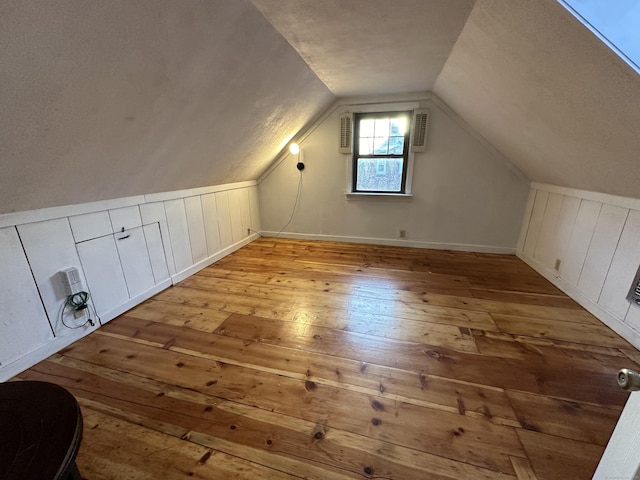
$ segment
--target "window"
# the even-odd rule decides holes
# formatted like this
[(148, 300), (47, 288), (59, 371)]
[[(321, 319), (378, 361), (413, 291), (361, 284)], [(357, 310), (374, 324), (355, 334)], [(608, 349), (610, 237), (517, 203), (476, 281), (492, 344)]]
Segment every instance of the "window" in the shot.
[(405, 194), (406, 188), (408, 161), (410, 124), (411, 112), (407, 111), (400, 112), (366, 113), (356, 113), (354, 117), (353, 180), (352, 191), (356, 193), (360, 192), (369, 193), (390, 193)]
[(640, 74), (640, 31), (638, 27), (640, 20), (640, 3), (628, 0), (611, 0), (607, 1), (597, 0), (558, 0), (561, 4), (633, 68)]

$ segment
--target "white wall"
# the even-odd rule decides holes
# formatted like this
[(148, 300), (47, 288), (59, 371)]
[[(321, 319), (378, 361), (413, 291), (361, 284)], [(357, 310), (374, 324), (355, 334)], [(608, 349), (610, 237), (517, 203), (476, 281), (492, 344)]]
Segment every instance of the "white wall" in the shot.
[[(302, 191), (295, 217), (282, 236), (395, 244), (411, 246), (514, 253), (529, 186), (528, 180), (503, 157), (490, 147), (453, 112), (435, 97), (426, 94), (418, 98), (394, 97), (394, 101), (417, 101), (430, 112), (427, 152), (416, 153), (412, 190), (413, 196), (409, 198), (369, 197), (346, 197), (347, 173), (350, 166), (350, 156), (338, 153), (338, 115), (347, 106), (338, 105), (307, 133), (298, 137), (306, 167), (302, 174)], [(295, 200), (299, 176), (294, 155), (287, 155), (259, 180), (259, 190), (263, 229), (271, 234), (280, 230), (289, 219)], [(407, 230), (406, 240), (399, 240), (399, 229)], [(368, 103), (378, 103), (386, 98), (362, 100)]]
[(517, 254), (526, 262), (577, 301), (598, 318), (638, 348), (640, 348), (640, 307), (629, 304), (626, 297), (640, 262), (640, 200), (554, 186), (534, 183), (531, 188), (520, 237)]
[[(84, 336), (146, 299), (239, 248), (258, 236), (249, 232), (260, 230), (258, 199), (256, 181), (250, 181), (202, 188), (122, 198), (98, 202), (0, 215), (0, 255), (2, 272), (0, 282), (0, 381), (4, 381)], [(71, 267), (78, 268), (83, 290), (89, 292), (91, 308), (82, 312), (80, 318), (75, 318), (72, 310), (64, 307), (67, 295), (58, 272)], [(94, 325), (87, 324), (88, 317), (93, 319)]]

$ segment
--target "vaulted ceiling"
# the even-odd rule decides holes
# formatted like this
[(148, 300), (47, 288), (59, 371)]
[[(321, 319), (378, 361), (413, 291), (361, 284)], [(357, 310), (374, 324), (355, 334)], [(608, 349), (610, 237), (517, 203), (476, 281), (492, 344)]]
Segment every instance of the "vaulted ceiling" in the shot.
[(432, 90), (532, 180), (640, 198), (640, 171), (636, 153), (640, 150), (640, 77), (553, 0), (252, 0), (149, 0), (104, 2), (80, 0), (2, 0), (0, 12), (0, 213), (258, 178), (293, 135), (328, 108), (337, 97)]
[(251, 0), (254, 4), (298, 52), (334, 95), (339, 97), (361, 95), (431, 91), (473, 7), (475, 0), (404, 0), (400, 1), (378, 0)]

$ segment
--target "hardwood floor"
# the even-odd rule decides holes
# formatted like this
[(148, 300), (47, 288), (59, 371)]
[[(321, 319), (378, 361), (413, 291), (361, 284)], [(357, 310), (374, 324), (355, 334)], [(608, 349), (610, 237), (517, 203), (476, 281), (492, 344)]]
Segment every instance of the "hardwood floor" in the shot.
[(615, 374), (620, 367), (638, 368), (639, 352), (515, 257), (508, 256), (320, 242), (260, 239), (133, 309), (82, 340), (18, 376), (22, 379), (47, 380), (65, 386), (79, 399), (85, 418), (84, 438), (77, 463), (86, 479), (366, 479), (578, 480), (590, 479), (628, 395), (616, 385)]

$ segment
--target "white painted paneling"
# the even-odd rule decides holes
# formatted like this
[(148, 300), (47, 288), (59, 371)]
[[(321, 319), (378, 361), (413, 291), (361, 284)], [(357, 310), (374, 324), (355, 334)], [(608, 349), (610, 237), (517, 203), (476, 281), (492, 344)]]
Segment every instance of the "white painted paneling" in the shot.
[(601, 204), (594, 202), (583, 200), (581, 203), (567, 248), (566, 255), (562, 262), (560, 269), (560, 274), (564, 280), (574, 286), (577, 285), (584, 262), (600, 211)]
[(640, 262), (640, 211), (632, 210), (629, 214), (618, 244), (598, 303), (622, 321), (630, 308), (626, 297)]
[(524, 246), (529, 228), (532, 213), (536, 195), (537, 190), (532, 188), (529, 191), (524, 213), (519, 236), (517, 243), (517, 251), (522, 252), (524, 248)]
[(101, 211), (139, 204), (144, 202), (145, 197), (141, 195), (139, 196), (124, 197), (85, 203), (44, 208), (33, 210), (0, 214), (0, 227), (12, 226), (51, 220)]
[(258, 187), (252, 187), (248, 189), (249, 193), (250, 202), (251, 224), (252, 233), (259, 232), (261, 228), (260, 215), (259, 202)]
[(193, 262), (196, 263), (207, 258), (207, 246), (202, 206), (200, 196), (193, 196), (184, 199), (192, 256)]
[(236, 189), (229, 191), (229, 208), (232, 236), (232, 242), (235, 243), (240, 241), (245, 235), (243, 235), (242, 222), (241, 199), (241, 190)]
[(140, 211), (138, 206), (132, 206), (111, 210), (108, 212), (111, 220), (113, 232), (119, 232), (142, 226)]
[(257, 180), (249, 180), (251, 181), (236, 182), (224, 184), (203, 187), (199, 187), (181, 190), (175, 190), (150, 194), (146, 194), (144, 197), (148, 203), (158, 202), (162, 202), (175, 199), (179, 199), (194, 196), (201, 196), (213, 193), (231, 190), (231, 189), (252, 187), (257, 185)]
[[(77, 268), (83, 283), (82, 289), (88, 290), (87, 284), (71, 230), (68, 219), (64, 218), (17, 226), (31, 268), (47, 313), (56, 336), (68, 334), (74, 331), (65, 327), (61, 320), (60, 316), (67, 297), (59, 272), (65, 269), (73, 267)], [(87, 318), (76, 319), (69, 310), (64, 318), (66, 324), (70, 326), (77, 326), (85, 322)], [(91, 326), (87, 325), (83, 330), (89, 330)]]
[(533, 257), (539, 237), (549, 195), (548, 192), (538, 190), (536, 194), (535, 200), (528, 231), (523, 250), (525, 254), (530, 257)]
[(640, 306), (634, 305), (629, 304), (630, 306), (625, 318), (625, 323), (638, 332), (640, 332)]
[(251, 211), (250, 204), (249, 189), (240, 189), (239, 192), (240, 203), (241, 219), (242, 238), (244, 238), (250, 234), (248, 229), (251, 229)]
[(192, 258), (187, 219), (183, 199), (164, 201), (171, 246), (176, 269), (176, 274), (190, 267), (194, 263)]
[(602, 206), (579, 279), (577, 288), (591, 300), (597, 303), (601, 291), (628, 213), (628, 209), (606, 204)]
[(116, 245), (130, 298), (135, 297), (151, 289), (155, 284), (152, 268), (142, 227), (137, 227), (123, 232), (114, 234), (116, 241)]
[[(559, 259), (561, 262), (560, 266), (564, 260), (579, 209), (581, 201), (579, 198), (564, 196), (561, 209), (557, 221), (557, 236), (555, 248), (556, 250), (556, 257), (553, 261), (553, 267), (555, 270), (555, 259)], [(560, 271), (559, 267), (556, 271)]]
[(112, 233), (112, 227), (109, 215), (107, 211), (101, 211), (92, 213), (68, 217), (76, 243), (107, 235)]
[(88, 288), (99, 316), (106, 313), (129, 300), (128, 292), (115, 241), (113, 234), (105, 236), (77, 244), (78, 253), (84, 270)]
[(557, 253), (558, 231), (557, 225), (560, 212), (562, 207), (563, 199), (562, 195), (551, 193), (548, 198), (545, 213), (541, 224), (540, 231), (536, 247), (535, 246), (534, 257), (547, 268), (553, 268)]
[(227, 191), (215, 193), (216, 203), (218, 218), (220, 237), (221, 246), (223, 249), (233, 244), (232, 233), (229, 204), (229, 196)]
[(213, 255), (221, 250), (220, 235), (215, 194), (202, 195), (201, 199), (203, 212), (208, 255)]
[(140, 206), (141, 217), (144, 225), (152, 224), (157, 222), (159, 224), (161, 236), (163, 240), (163, 246), (168, 269), (171, 276), (176, 273), (173, 252), (171, 246), (170, 238), (166, 216), (164, 202), (155, 202), (141, 205)]
[(156, 284), (157, 284), (169, 278), (170, 276), (165, 255), (165, 252), (159, 225), (158, 223), (152, 223), (144, 226), (143, 229), (154, 279)]
[(54, 339), (54, 337), (44, 309), (17, 233), (14, 227), (0, 229), (0, 263), (2, 270), (0, 277), (0, 345), (0, 365), (5, 365)]

